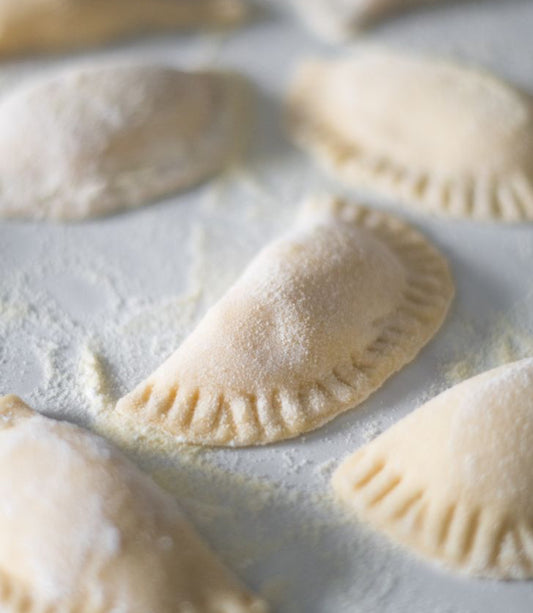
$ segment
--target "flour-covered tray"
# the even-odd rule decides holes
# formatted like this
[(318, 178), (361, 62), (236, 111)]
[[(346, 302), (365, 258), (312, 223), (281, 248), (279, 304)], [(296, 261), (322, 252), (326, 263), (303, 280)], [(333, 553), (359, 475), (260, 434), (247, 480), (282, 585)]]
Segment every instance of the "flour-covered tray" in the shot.
[[(533, 608), (533, 590), (529, 582), (498, 582), (463, 578), (420, 561), (343, 513), (333, 499), (329, 482), (332, 472), (342, 459), (446, 387), (483, 370), (533, 353), (532, 277), (533, 229), (530, 225), (495, 224), (430, 217), (369, 193), (344, 190), (290, 143), (285, 130), (282, 104), (293, 70), (303, 57), (319, 54), (334, 55), (343, 49), (319, 41), (292, 17), (284, 3), (265, 2), (253, 22), (228, 33), (190, 33), (147, 38), (89, 52), (3, 62), (0, 73), (3, 92), (33, 74), (102, 57), (163, 61), (181, 67), (215, 66), (243, 73), (252, 84), (254, 125), (249, 150), (244, 163), (186, 193), (124, 214), (78, 223), (4, 221), (0, 222), (0, 393), (15, 393), (39, 411), (82, 424), (111, 438), (176, 497), (198, 530), (250, 587), (263, 594), (276, 612), (290, 613), (529, 613)], [(145, 378), (175, 349), (208, 309), (225, 291), (259, 249), (291, 225), (303, 199), (318, 192), (342, 193), (360, 203), (397, 214), (423, 232), (449, 260), (457, 290), (450, 314), (438, 334), (414, 360), (363, 403), (310, 434), (270, 446), (236, 449), (179, 447), (163, 437), (128, 435), (111, 419), (113, 402)], [(533, 4), (528, 0), (444, 2), (381, 22), (360, 36), (365, 41), (446, 56), (490, 69), (524, 89), (533, 91)]]

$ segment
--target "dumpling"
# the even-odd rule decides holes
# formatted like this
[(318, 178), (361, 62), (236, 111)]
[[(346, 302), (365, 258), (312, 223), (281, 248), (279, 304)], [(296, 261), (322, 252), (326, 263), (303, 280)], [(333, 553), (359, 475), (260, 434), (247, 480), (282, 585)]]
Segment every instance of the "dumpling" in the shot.
[(500, 579), (518, 579), (533, 578), (533, 358), (502, 366), (465, 381), (434, 398), (344, 461), (334, 474), (333, 485), (337, 494), (359, 517), (418, 554), (469, 574)]
[(355, 34), (357, 30), (377, 20), (387, 14), (410, 8), (417, 5), (430, 4), (439, 2), (441, 0), (292, 0), (295, 8), (311, 29), (324, 38), (335, 42), (344, 40)]
[(340, 179), (349, 185), (370, 187), (432, 213), (489, 220), (516, 221), (533, 219), (533, 99), (488, 74), (446, 62), (368, 49), (349, 57), (334, 61), (311, 61), (303, 65), (296, 76), (289, 99), (289, 121), (294, 138), (305, 149), (310, 151)]
[(0, 216), (78, 220), (144, 204), (170, 193), (188, 188), (217, 171), (233, 160), (240, 148), (246, 131), (245, 95), (242, 84), (233, 76), (211, 73), (190, 73), (159, 65), (104, 65), (74, 69), (14, 92), (0, 102)]
[(158, 427), (182, 441), (210, 445), (245, 445), (269, 443), (311, 431), (363, 400), (418, 353), (441, 326), (453, 294), (453, 286), (445, 259), (416, 231), (392, 216), (327, 197), (310, 201), (304, 208), (295, 229), (260, 252), (236, 283), (209, 312), (176, 352), (138, 387), (119, 401), (116, 409), (141, 427)]
[(175, 29), (205, 25), (226, 24), (241, 20), (244, 15), (246, 6), (244, 0), (2, 0), (0, 7), (0, 56), (32, 52), (53, 51), (100, 44), (118, 38), (153, 31), (170, 31)]
[(181, 515), (174, 500), (104, 440), (74, 425), (45, 418), (35, 413), (14, 396), (0, 398), (0, 609), (5, 613), (64, 611), (151, 613), (266, 613), (266, 605), (247, 592), (206, 547)]

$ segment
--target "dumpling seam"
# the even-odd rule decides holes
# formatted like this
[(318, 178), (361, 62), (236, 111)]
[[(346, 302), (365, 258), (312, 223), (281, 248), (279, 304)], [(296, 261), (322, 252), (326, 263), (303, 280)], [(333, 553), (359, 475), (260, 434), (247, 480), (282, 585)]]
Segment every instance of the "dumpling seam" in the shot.
[(492, 218), (510, 222), (516, 222), (533, 219), (533, 182), (525, 170), (518, 170), (515, 174), (507, 176), (487, 175), (442, 178), (432, 177), (428, 169), (411, 169), (383, 154), (345, 143), (340, 135), (331, 128), (311, 120), (300, 113), (293, 112), (290, 121), (295, 138), (303, 146), (309, 147), (319, 155), (320, 159), (327, 167), (340, 173), (349, 182), (357, 181), (371, 187), (377, 185), (391, 197), (399, 197), (404, 201), (417, 204), (424, 210), (459, 217)]
[[(149, 381), (144, 387), (134, 391), (131, 404), (141, 410), (152, 424), (169, 420), (169, 411), (175, 419), (187, 405), (187, 419), (179, 418), (180, 432), (177, 440), (203, 442), (202, 430), (210, 429), (210, 444), (223, 444), (234, 441), (238, 444), (270, 442), (274, 432), (290, 435), (298, 432), (297, 415), (305, 409), (307, 425), (315, 429), (339, 412), (340, 407), (348, 408), (364, 400), (383, 380), (415, 356), (420, 346), (420, 337), (427, 339), (441, 324), (447, 310), (441, 307), (449, 300), (451, 280), (447, 266), (443, 264), (439, 255), (419, 234), (402, 223), (376, 211), (350, 205), (349, 212), (352, 222), (373, 232), (397, 254), (408, 273), (408, 284), (400, 306), (390, 317), (382, 332), (366, 349), (361, 356), (349, 356), (348, 363), (339, 363), (321, 378), (307, 383), (295, 389), (276, 389), (228, 395), (219, 390), (208, 390), (209, 396), (216, 392), (227, 409), (228, 422), (217, 422), (216, 432), (212, 432), (213, 412), (198, 418), (196, 414), (202, 390), (197, 390), (198, 396), (192, 406), (188, 402), (188, 391), (159, 393), (156, 377)], [(280, 401), (279, 411), (275, 410), (272, 399), (276, 393)], [(400, 363), (395, 365), (393, 358), (399, 353), (403, 356)], [(269, 422), (276, 412), (276, 426), (271, 428)], [(339, 377), (339, 373), (345, 371), (347, 365), (352, 371)], [(314, 402), (311, 408), (309, 399), (312, 393)], [(343, 388), (335, 384), (335, 379), (339, 380)], [(324, 406), (329, 406), (329, 411), (320, 410)], [(335, 210), (338, 216), (345, 212)], [(321, 402), (327, 396), (328, 402)]]
[[(465, 568), (475, 575), (515, 578), (521, 579), (533, 576), (533, 528), (528, 522), (493, 510), (489, 507), (480, 508), (472, 507), (460, 497), (444, 505), (439, 515), (430, 512), (431, 488), (427, 486), (413, 486), (405, 475), (399, 473), (389, 466), (389, 462), (378, 457), (369, 460), (364, 454), (360, 454), (350, 466), (350, 470), (355, 476), (342, 479), (342, 497), (347, 504), (354, 507), (361, 520), (377, 527), (384, 525), (401, 542), (417, 537), (419, 549), (437, 557), (444, 566)], [(509, 569), (508, 560), (503, 559), (505, 545), (511, 539), (517, 560)], [(491, 525), (489, 538), (483, 539), (483, 525)]]

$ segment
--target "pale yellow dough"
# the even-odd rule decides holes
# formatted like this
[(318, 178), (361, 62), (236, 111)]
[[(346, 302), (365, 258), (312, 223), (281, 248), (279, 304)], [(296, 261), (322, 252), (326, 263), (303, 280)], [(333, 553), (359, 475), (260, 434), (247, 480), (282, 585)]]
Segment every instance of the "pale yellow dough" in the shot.
[(0, 610), (4, 613), (74, 613), (218, 613), (266, 613), (266, 606), (246, 591), (207, 548), (182, 516), (174, 500), (104, 440), (74, 425), (45, 418), (32, 411), (17, 396), (0, 397)]
[(6, 55), (45, 51), (53, 51), (100, 44), (122, 37), (153, 31), (170, 31), (175, 29), (211, 25), (231, 24), (242, 19), (246, 8), (245, 0), (3, 0), (0, 4), (0, 55)]
[(247, 129), (247, 97), (244, 85), (236, 76), (209, 72), (186, 72), (163, 65), (137, 65), (104, 63), (75, 68), (21, 87), (0, 101), (0, 217), (47, 218), (63, 220), (79, 220), (145, 204), (170, 193), (186, 189), (235, 161), (246, 139)]
[(339, 497), (361, 518), (413, 551), (452, 568), (469, 574), (500, 579), (533, 579), (533, 358), (502, 366), (462, 382), (431, 400), (343, 462), (334, 475), (333, 486)]
[(313, 31), (327, 40), (335, 42), (342, 41), (349, 38), (358, 32), (361, 28), (370, 24), (387, 15), (411, 8), (418, 5), (438, 4), (442, 0), (291, 0), (301, 17)]
[(308, 202), (293, 232), (264, 248), (232, 288), (208, 313), (180, 348), (137, 388), (119, 401), (116, 409), (141, 427), (149, 426), (161, 429), (183, 441), (209, 445), (243, 445), (262, 444), (296, 436), (323, 424), (362, 401), (396, 371), (411, 360), (438, 329), (445, 316), (453, 294), (453, 286), (445, 259), (416, 231), (393, 216), (327, 197)]
[(332, 61), (309, 61), (300, 68), (293, 83), (289, 99), (289, 121), (293, 136), (302, 147), (315, 155), (338, 178), (352, 186), (374, 188), (394, 198), (432, 213), (485, 220), (517, 221), (533, 219), (533, 98), (486, 73), (447, 62), (364, 47), (347, 57)]

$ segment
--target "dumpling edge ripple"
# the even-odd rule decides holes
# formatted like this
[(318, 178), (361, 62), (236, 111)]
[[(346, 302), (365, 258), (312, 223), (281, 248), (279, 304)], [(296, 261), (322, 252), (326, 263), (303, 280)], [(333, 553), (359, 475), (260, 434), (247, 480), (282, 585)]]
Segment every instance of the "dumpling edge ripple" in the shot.
[(294, 140), (344, 183), (354, 187), (369, 187), (422, 211), (455, 217), (513, 222), (533, 219), (533, 98), (487, 73), (450, 62), (373, 48), (360, 47), (354, 54), (334, 60), (309, 60), (301, 65), (291, 86), (288, 99), (288, 126)]
[(504, 365), (457, 384), (427, 402), (343, 461), (333, 475), (332, 484), (339, 499), (360, 519), (417, 554), (452, 569), (476, 576), (499, 579), (531, 579), (533, 575), (533, 393), (533, 358)]
[[(363, 401), (390, 376), (413, 358), (442, 325), (454, 292), (446, 261), (419, 233), (393, 216), (327, 197), (308, 202), (294, 231), (267, 246), (252, 262), (237, 282), (207, 314), (197, 327), (170, 358), (117, 404), (117, 412), (135, 427), (161, 429), (181, 441), (207, 445), (243, 445), (262, 444), (290, 438), (316, 428)], [(379, 272), (384, 257), (392, 268)]]

